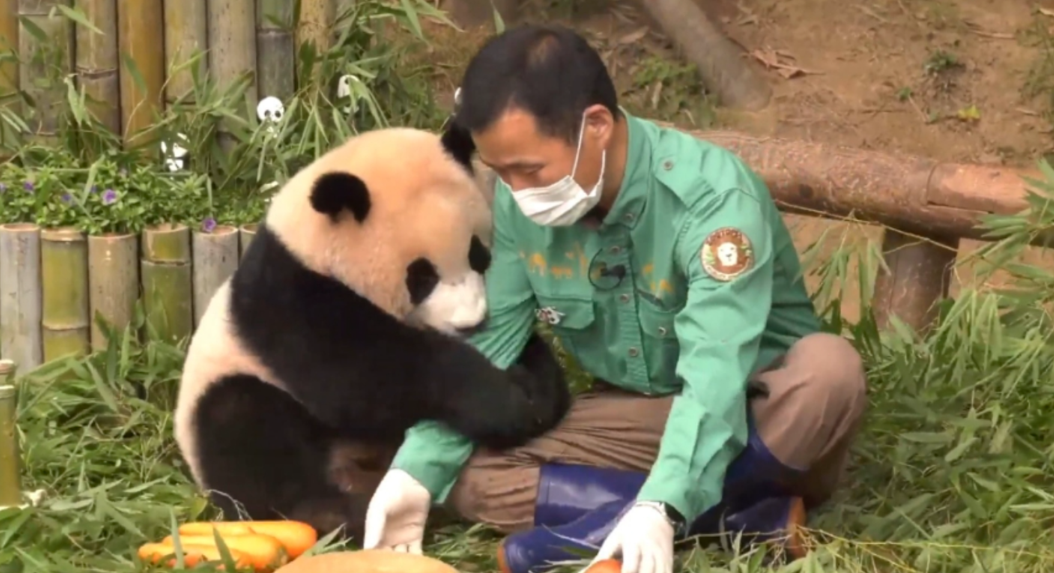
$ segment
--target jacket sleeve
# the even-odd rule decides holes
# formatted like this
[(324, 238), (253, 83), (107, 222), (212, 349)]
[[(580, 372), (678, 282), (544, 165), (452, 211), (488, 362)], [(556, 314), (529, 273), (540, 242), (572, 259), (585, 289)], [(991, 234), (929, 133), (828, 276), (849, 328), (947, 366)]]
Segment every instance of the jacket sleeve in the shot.
[[(496, 189), (494, 215), (494, 235), (491, 264), (485, 275), (488, 307), (488, 321), (485, 329), (468, 340), (498, 368), (505, 369), (514, 363), (521, 354), (532, 331), (536, 304), (524, 261), (520, 257), (510, 232), (509, 203), (501, 199), (506, 194)], [(404, 470), (428, 489), (435, 504), (444, 503), (463, 466), (472, 453), (474, 446), (470, 440), (441, 423), (426, 419), (408, 430), (404, 441), (393, 460), (392, 467)]]
[[(687, 279), (687, 304), (676, 316), (674, 326), (681, 347), (675, 375), (684, 383), (681, 393), (674, 398), (656, 461), (638, 499), (666, 502), (690, 521), (720, 502), (726, 469), (743, 448), (747, 439), (746, 385), (758, 358), (760, 342), (771, 305), (774, 272), (771, 234), (758, 186), (764, 184), (746, 175), (735, 185), (711, 192), (701, 208), (694, 208), (679, 232), (675, 255)], [(740, 254), (750, 253), (754, 261), (737, 275), (720, 279), (710, 274), (703, 265), (702, 248), (715, 231), (737, 230), (750, 244)]]

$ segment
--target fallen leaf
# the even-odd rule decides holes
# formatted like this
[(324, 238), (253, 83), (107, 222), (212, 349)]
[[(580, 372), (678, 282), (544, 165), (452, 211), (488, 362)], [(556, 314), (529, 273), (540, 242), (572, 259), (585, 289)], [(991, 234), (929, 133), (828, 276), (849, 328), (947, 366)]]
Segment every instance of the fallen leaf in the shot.
[(646, 26), (642, 26), (637, 30), (624, 35), (617, 40), (617, 43), (624, 45), (629, 45), (637, 43), (645, 37), (649, 33), (650, 29)]
[(1039, 7), (1038, 10), (1040, 14), (1050, 17), (1054, 17), (1054, 9), (1049, 9), (1041, 7)]

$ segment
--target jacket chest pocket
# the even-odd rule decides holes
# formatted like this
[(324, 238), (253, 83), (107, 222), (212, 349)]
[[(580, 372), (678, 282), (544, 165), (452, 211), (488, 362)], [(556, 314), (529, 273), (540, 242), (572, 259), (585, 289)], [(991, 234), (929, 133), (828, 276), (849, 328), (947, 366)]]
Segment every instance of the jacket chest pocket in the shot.
[(539, 305), (535, 315), (539, 321), (552, 331), (563, 349), (578, 361), (580, 354), (580, 349), (588, 347), (588, 338), (596, 319), (593, 300), (582, 298), (537, 296)]
[(676, 367), (680, 351), (679, 342), (674, 329), (674, 322), (678, 311), (672, 311), (658, 308), (646, 301), (640, 300), (638, 304), (638, 313), (648, 372), (650, 380), (670, 383), (674, 380)]

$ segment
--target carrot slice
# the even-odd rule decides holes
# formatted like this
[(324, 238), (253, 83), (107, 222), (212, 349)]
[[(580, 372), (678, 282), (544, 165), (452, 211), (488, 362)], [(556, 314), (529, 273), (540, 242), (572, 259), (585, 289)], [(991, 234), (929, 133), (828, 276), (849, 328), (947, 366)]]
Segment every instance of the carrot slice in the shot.
[(193, 522), (184, 524), (179, 527), (179, 535), (202, 536), (211, 536), (214, 527), (225, 540), (228, 535), (243, 535), (255, 533), (269, 535), (279, 541), (285, 549), (290, 559), (294, 559), (310, 549), (318, 540), (317, 532), (308, 524), (296, 521), (278, 520), (271, 521), (233, 521), (211, 522)]
[[(288, 560), (288, 555), (280, 541), (269, 535), (256, 533), (242, 535), (238, 534), (231, 534), (225, 535), (221, 533), (220, 536), (228, 549), (235, 550), (251, 559), (252, 566), (257, 570), (271, 570), (285, 564)], [(197, 546), (216, 546), (215, 538), (212, 534), (206, 535), (181, 535), (180, 539), (182, 544)], [(173, 536), (168, 536), (161, 542), (170, 546), (174, 546)]]
[[(146, 543), (138, 549), (138, 556), (144, 561), (155, 565), (160, 564), (167, 557), (164, 566), (171, 568), (176, 567), (175, 550), (173, 545), (162, 543)], [(223, 560), (218, 548), (214, 545), (204, 545), (182, 544), (185, 567), (194, 567), (203, 562), (216, 562)], [(238, 569), (249, 567), (254, 567), (250, 556), (232, 548), (228, 550)]]

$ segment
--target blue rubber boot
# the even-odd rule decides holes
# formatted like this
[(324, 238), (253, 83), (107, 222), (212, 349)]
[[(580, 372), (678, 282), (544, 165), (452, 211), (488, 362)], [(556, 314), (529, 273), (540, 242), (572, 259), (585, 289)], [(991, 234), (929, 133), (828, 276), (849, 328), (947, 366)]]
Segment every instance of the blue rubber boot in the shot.
[(508, 536), (498, 549), (498, 566), (501, 573), (539, 573), (556, 566), (563, 561), (587, 559), (598, 551), (601, 545), (623, 515), (634, 504), (634, 497), (610, 501), (582, 515), (575, 520), (559, 526), (551, 527), (540, 526)]
[(541, 466), (534, 520), (534, 527), (552, 527), (570, 523), (583, 515), (612, 501), (635, 498), (648, 475), (640, 472), (576, 465), (552, 463)]
[[(507, 536), (499, 550), (499, 562), (502, 573), (533, 573), (544, 570), (556, 562), (578, 559), (595, 552), (626, 509), (632, 505), (646, 477), (646, 473), (562, 465), (543, 466), (535, 517), (535, 528)], [(722, 502), (695, 520), (688, 529), (689, 536), (715, 534), (723, 530), (778, 531), (790, 524), (804, 524), (804, 508), (800, 506), (800, 499), (790, 497), (794, 481), (802, 472), (784, 465), (770, 453), (751, 423), (748, 445), (727, 469)], [(768, 499), (784, 500), (785, 511), (780, 515), (781, 504)]]
[(807, 551), (799, 530), (806, 526), (806, 511), (804, 503), (800, 497), (792, 496), (766, 498), (745, 508), (725, 514), (722, 521), (723, 533), (730, 541), (734, 541), (737, 535), (742, 534), (740, 539), (741, 547), (769, 542), (773, 542), (782, 548), (787, 556), (793, 560), (804, 557)]

